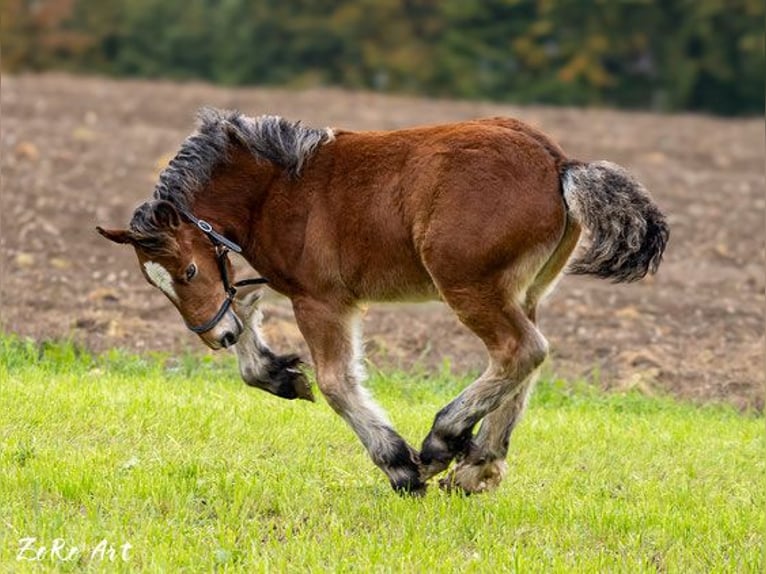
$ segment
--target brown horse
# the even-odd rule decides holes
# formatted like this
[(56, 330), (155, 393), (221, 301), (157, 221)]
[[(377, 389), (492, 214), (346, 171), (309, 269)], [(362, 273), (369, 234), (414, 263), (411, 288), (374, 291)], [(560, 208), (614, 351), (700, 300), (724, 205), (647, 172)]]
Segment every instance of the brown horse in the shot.
[[(198, 128), (185, 142), (157, 183), (153, 199), (136, 208), (128, 230), (98, 230), (110, 240), (134, 246), (144, 276), (168, 296), (189, 326), (213, 349), (236, 345), (242, 375), (246, 382), (287, 398), (312, 398), (295, 356), (278, 357), (260, 340), (254, 295), (236, 299), (226, 250), (240, 250), (250, 265), (268, 279), (271, 287), (291, 299), (297, 323), (310, 348), (319, 387), (333, 409), (347, 421), (396, 490), (423, 493), (427, 480), (458, 461), (441, 485), (473, 493), (496, 487), (503, 477), (510, 435), (522, 412), (537, 370), (548, 354), (547, 342), (536, 326), (536, 307), (568, 262), (584, 227), (591, 238), (587, 247), (569, 266), (570, 272), (626, 281), (637, 280), (658, 267), (670, 233), (664, 218), (642, 185), (616, 164), (573, 161), (544, 134), (515, 119), (497, 118), (387, 132), (358, 132), (309, 128), (271, 116), (251, 118), (236, 112), (202, 110)], [(358, 307), (360, 301), (394, 301), (442, 299), (485, 344), (490, 360), (485, 372), (437, 414), (419, 452), (406, 443), (364, 389)]]

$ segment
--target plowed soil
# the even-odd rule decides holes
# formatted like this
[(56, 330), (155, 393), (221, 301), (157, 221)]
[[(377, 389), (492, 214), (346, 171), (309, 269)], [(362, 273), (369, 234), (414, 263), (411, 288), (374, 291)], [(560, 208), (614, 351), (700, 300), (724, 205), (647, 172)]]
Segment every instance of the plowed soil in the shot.
[[(95, 233), (94, 226), (125, 226), (135, 206), (151, 195), (155, 178), (193, 128), (195, 110), (202, 105), (237, 108), (249, 114), (277, 114), (312, 125), (367, 129), (385, 129), (495, 115), (516, 116), (552, 134), (570, 155), (585, 160), (608, 159), (627, 166), (645, 183), (669, 217), (672, 239), (659, 275), (636, 284), (615, 285), (592, 278), (565, 277), (540, 310), (540, 323), (553, 348), (549, 370), (567, 377), (586, 377), (605, 388), (638, 388), (648, 393), (667, 393), (699, 401), (728, 401), (741, 408), (764, 408), (764, 229), (766, 206), (764, 191), (764, 119), (733, 120), (691, 115), (667, 115), (439, 101), (320, 89), (299, 92), (270, 89), (229, 89), (204, 85), (46, 75), (2, 77), (2, 141), (1, 146), (2, 330), (40, 339), (71, 337), (97, 352), (115, 346), (138, 351), (206, 352), (162, 295), (143, 280), (130, 249), (110, 244)], [(370, 359), (378, 366), (441, 368), (446, 359), (456, 372), (482, 369), (485, 356), (480, 343), (440, 304), (369, 306), (364, 321)], [(276, 350), (307, 352), (291, 316), (289, 302), (274, 295), (268, 298), (265, 330)]]

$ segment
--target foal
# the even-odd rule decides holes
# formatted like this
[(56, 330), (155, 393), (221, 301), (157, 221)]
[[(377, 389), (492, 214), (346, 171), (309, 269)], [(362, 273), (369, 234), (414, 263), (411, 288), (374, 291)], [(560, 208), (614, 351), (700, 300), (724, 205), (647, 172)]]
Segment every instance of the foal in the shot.
[[(295, 358), (275, 356), (258, 337), (259, 311), (236, 297), (227, 250), (240, 250), (249, 263), (269, 281), (271, 287), (291, 299), (297, 323), (310, 348), (320, 389), (333, 409), (346, 420), (397, 491), (422, 493), (428, 480), (458, 461), (441, 485), (474, 493), (496, 487), (503, 478), (510, 435), (521, 415), (538, 369), (548, 354), (548, 344), (536, 325), (536, 306), (568, 263), (570, 272), (632, 282), (657, 269), (669, 236), (667, 222), (642, 185), (622, 168), (609, 162), (586, 163), (570, 159), (546, 135), (515, 119), (497, 118), (387, 132), (357, 132), (309, 128), (274, 116), (248, 117), (238, 112), (201, 110), (199, 125), (158, 179), (153, 198), (136, 209), (128, 230), (98, 230), (109, 240), (134, 246), (144, 277), (164, 292), (193, 331), (212, 349), (236, 345), (242, 376), (250, 384), (288, 398), (312, 398)], [(397, 433), (360, 383), (364, 377), (358, 307), (361, 301), (394, 301), (442, 299), (485, 344), (490, 360), (484, 373), (438, 413), (419, 452)], [(587, 248), (570, 263), (583, 227), (591, 236)]]

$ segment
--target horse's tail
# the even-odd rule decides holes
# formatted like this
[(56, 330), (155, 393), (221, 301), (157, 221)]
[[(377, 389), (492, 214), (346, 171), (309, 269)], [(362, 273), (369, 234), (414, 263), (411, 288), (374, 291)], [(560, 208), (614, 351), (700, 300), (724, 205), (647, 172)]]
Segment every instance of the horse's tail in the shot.
[(669, 236), (669, 228), (665, 218), (642, 184), (620, 166), (606, 161), (590, 163), (571, 162), (564, 165), (561, 171), (563, 195), (570, 214), (589, 232), (590, 242), (586, 249), (571, 262), (567, 271), (573, 274), (590, 274), (620, 282), (630, 282), (643, 278), (648, 272), (655, 273), (661, 261)]

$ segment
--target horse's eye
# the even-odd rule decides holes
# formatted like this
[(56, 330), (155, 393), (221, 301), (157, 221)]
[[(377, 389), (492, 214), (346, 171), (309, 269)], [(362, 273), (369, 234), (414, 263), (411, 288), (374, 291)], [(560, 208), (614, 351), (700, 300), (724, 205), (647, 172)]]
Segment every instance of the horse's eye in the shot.
[(187, 281), (191, 281), (195, 276), (197, 272), (197, 266), (193, 263), (191, 263), (186, 269), (186, 279)]

